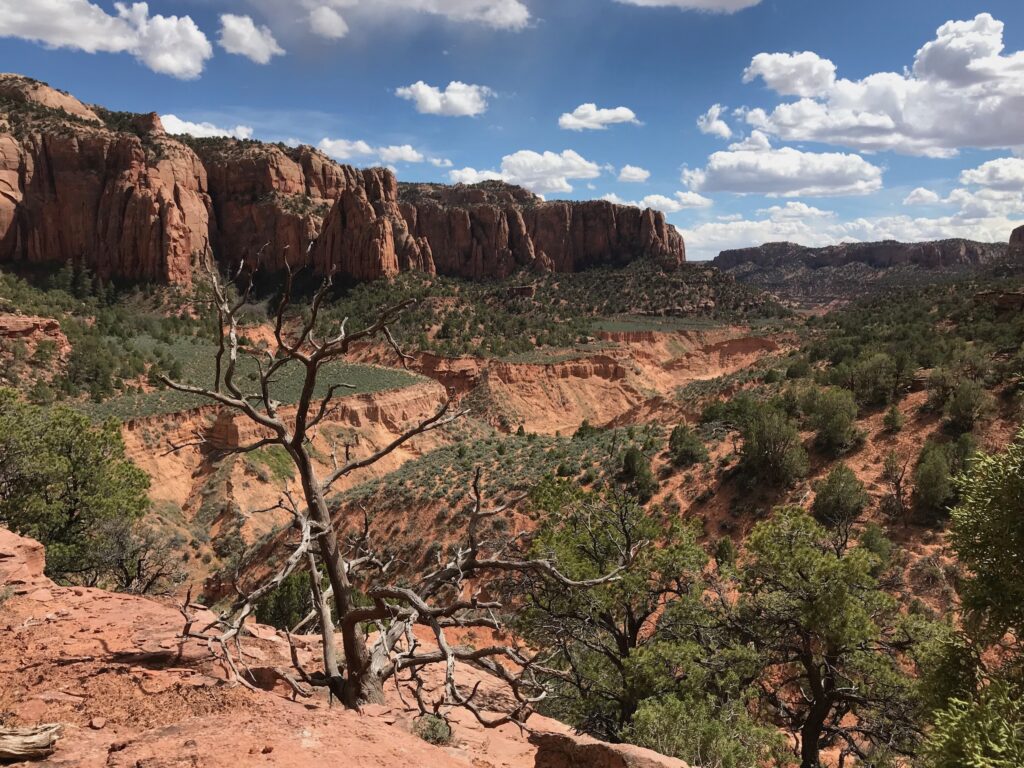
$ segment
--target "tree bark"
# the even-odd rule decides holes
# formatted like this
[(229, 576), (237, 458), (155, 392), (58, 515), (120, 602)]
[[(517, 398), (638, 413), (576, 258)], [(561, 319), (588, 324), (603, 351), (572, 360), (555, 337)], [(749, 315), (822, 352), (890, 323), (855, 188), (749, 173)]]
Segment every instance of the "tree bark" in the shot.
[(364, 704), (384, 704), (383, 680), (375, 679), (371, 671), (369, 654), (359, 625), (345, 622), (344, 618), (349, 615), (355, 606), (353, 597), (354, 589), (345, 568), (344, 558), (338, 547), (337, 537), (318, 477), (308, 454), (303, 446), (293, 447), (291, 451), (301, 479), (304, 496), (313, 519), (324, 531), (319, 540), (320, 555), (325, 567), (332, 588), (336, 611), (341, 627), (346, 674), (341, 699), (346, 708), (355, 709)]

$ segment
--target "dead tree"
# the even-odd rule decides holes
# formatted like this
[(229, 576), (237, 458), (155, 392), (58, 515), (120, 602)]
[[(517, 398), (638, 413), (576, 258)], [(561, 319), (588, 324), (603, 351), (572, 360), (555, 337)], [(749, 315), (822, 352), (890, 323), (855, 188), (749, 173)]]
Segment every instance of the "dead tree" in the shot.
[(55, 745), (62, 733), (62, 726), (58, 724), (44, 724), (35, 726), (7, 728), (0, 726), (0, 762), (16, 762), (43, 759), (54, 752)]
[[(398, 586), (390, 576), (391, 563), (376, 549), (367, 524), (361, 533), (344, 540), (339, 536), (325, 497), (342, 477), (373, 464), (416, 436), (447, 425), (465, 413), (456, 409), (451, 393), (439, 409), (377, 451), (360, 458), (334, 459), (334, 467), (322, 478), (311, 456), (309, 436), (337, 408), (336, 395), (348, 385), (334, 381), (316, 396), (325, 365), (346, 356), (356, 342), (378, 338), (387, 342), (403, 362), (407, 360), (388, 327), (413, 302), (409, 301), (382, 310), (373, 323), (351, 332), (345, 319), (331, 335), (321, 336), (317, 321), (332, 283), (328, 277), (314, 295), (298, 330), (287, 331), (292, 295), (292, 274), (288, 270), (275, 315), (273, 350), (261, 352), (247, 348), (240, 342), (238, 314), (250, 296), (251, 282), (234, 301), (212, 264), (207, 265), (220, 332), (214, 385), (209, 388), (163, 379), (168, 387), (205, 398), (248, 418), (259, 429), (259, 437), (228, 452), (247, 453), (273, 444), (284, 448), (294, 463), (301, 487), (301, 496), (286, 489), (279, 506), (291, 513), (300, 540), (279, 571), (250, 592), (242, 594), (214, 625), (197, 629), (188, 600), (182, 610), (187, 622), (184, 636), (203, 639), (224, 654), (237, 679), (246, 682), (232, 655), (256, 602), (298, 568), (306, 569), (323, 640), (323, 674), (315, 677), (300, 668), (294, 651), (292, 656), (303, 684), (324, 684), (348, 708), (382, 701), (387, 680), (410, 687), (421, 712), (442, 713), (453, 706), (468, 709), (486, 726), (524, 720), (544, 693), (531, 672), (537, 659), (513, 644), (466, 650), (449, 642), (446, 629), (472, 627), (500, 631), (499, 602), (480, 600), (480, 583), (515, 572), (538, 574), (562, 583), (565, 588), (586, 588), (618, 577), (618, 570), (592, 582), (575, 582), (563, 576), (553, 562), (505, 557), (506, 547), (486, 547), (480, 536), (480, 522), (506, 511), (507, 507), (484, 510), (478, 473), (473, 482), (475, 502), (468, 526), (467, 539), (432, 571), (411, 585)], [(488, 671), (506, 684), (515, 702), (503, 716), (487, 719), (478, 703), (476, 687), (466, 691), (457, 682), (456, 667), (465, 663)], [(300, 396), (288, 415), (273, 395), (274, 376), (290, 364), (305, 371)], [(258, 370), (257, 391), (245, 393), (235, 381), (241, 357), (250, 356)], [(429, 701), (423, 671), (434, 664), (444, 666), (442, 695)], [(429, 628), (433, 641), (425, 647), (412, 632), (416, 625)], [(341, 633), (343, 658), (337, 659), (334, 648), (334, 631)], [(318, 563), (326, 570), (329, 589), (322, 588)], [(298, 693), (309, 693), (298, 681), (290, 681)]]
[(889, 492), (883, 500), (883, 509), (894, 519), (899, 519), (906, 523), (906, 517), (908, 508), (905, 481), (909, 463), (909, 459), (901, 462), (896, 452), (890, 452), (885, 459), (881, 479), (888, 487)]

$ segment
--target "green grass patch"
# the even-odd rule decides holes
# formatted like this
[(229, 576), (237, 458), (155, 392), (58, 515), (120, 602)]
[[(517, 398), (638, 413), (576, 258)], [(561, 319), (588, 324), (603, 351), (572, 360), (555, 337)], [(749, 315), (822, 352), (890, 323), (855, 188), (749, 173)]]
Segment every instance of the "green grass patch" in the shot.
[(273, 481), (281, 483), (291, 479), (295, 472), (295, 465), (291, 457), (283, 447), (278, 445), (271, 445), (246, 454), (246, 463), (266, 482)]
[[(209, 403), (205, 398), (168, 389), (159, 389), (151, 392), (137, 392), (118, 395), (99, 403), (83, 403), (79, 406), (96, 420), (115, 418), (123, 421), (190, 410)], [(402, 370), (337, 361), (322, 368), (315, 395), (323, 396), (332, 384), (344, 383), (353, 385), (339, 392), (340, 396), (400, 389), (422, 381), (421, 377)], [(163, 347), (166, 355), (179, 364), (184, 382), (211, 387), (213, 382), (215, 345), (200, 340), (184, 339)], [(281, 403), (290, 404), (297, 402), (304, 382), (305, 368), (301, 364), (293, 362), (282, 367), (272, 383), (272, 396)], [(242, 392), (258, 394), (258, 368), (250, 358), (241, 358), (235, 380)], [(144, 349), (156, 343), (153, 339), (141, 338), (135, 343)]]

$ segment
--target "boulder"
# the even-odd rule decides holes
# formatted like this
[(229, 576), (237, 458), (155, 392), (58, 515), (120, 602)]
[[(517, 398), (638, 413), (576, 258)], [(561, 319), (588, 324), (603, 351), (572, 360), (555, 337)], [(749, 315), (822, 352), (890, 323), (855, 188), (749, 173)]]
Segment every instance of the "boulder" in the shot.
[(537, 747), (535, 768), (689, 768), (687, 764), (678, 759), (664, 756), (650, 750), (632, 745), (605, 743), (589, 737), (560, 733), (533, 732), (529, 737), (530, 743)]
[(44, 575), (45, 565), (45, 553), (43, 545), (34, 540), (20, 536), (5, 528), (0, 527), (0, 592), (9, 589), (15, 594), (22, 595), (42, 589), (52, 587), (53, 583)]

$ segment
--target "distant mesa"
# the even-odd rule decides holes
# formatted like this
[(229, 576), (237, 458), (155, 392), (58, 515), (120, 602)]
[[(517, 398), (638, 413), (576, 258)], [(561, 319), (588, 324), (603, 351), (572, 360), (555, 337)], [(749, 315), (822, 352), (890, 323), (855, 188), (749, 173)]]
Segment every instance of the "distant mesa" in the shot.
[(359, 169), (337, 163), (316, 149), (244, 140), (167, 135), (157, 114), (122, 113), (85, 105), (72, 96), (30, 78), (9, 74), (0, 76), (0, 262), (31, 264), (80, 262), (102, 277), (188, 285), (199, 255), (210, 249), (225, 266), (259, 259), (266, 270), (305, 265), (361, 281), (412, 270), (476, 279), (505, 277), (519, 270), (570, 272), (597, 265), (621, 265), (647, 257), (671, 266), (685, 262), (684, 240), (662, 213), (603, 202), (544, 202), (526, 190), (495, 181), (471, 186), (401, 185), (387, 168)]
[(767, 291), (799, 307), (809, 308), (828, 306), (881, 290), (893, 289), (912, 290), (928, 285), (955, 279), (970, 273), (996, 273), (1007, 268), (1016, 272), (1011, 254), (1015, 250), (1024, 257), (1024, 231), (1018, 229), (1011, 243), (985, 243), (959, 239), (914, 243), (887, 241), (868, 243), (852, 243), (813, 248), (791, 243), (769, 243), (755, 247), (723, 251), (712, 263), (739, 282)]
[(812, 269), (843, 266), (854, 262), (878, 269), (885, 269), (910, 265), (931, 269), (969, 265), (983, 265), (1004, 257), (1007, 251), (1007, 244), (984, 243), (960, 239), (948, 239), (939, 241), (912, 243), (892, 241), (841, 244), (817, 248), (807, 247), (788, 242), (770, 243), (755, 247), (723, 251), (712, 263), (723, 270), (734, 270), (745, 265), (764, 267), (783, 263), (796, 264)]

